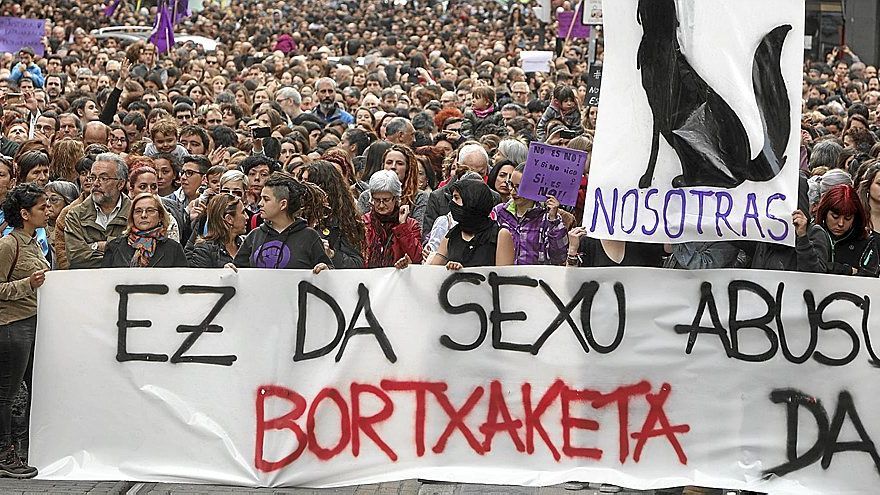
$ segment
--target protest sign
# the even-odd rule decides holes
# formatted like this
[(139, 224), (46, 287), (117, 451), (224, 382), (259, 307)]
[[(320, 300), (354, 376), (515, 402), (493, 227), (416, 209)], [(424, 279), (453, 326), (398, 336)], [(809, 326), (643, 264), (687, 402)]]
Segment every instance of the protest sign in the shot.
[(582, 23), (588, 25), (602, 25), (604, 21), (603, 20), (602, 0), (583, 0)]
[(586, 104), (589, 106), (599, 106), (600, 97), (602, 74), (602, 65), (594, 65), (590, 70), (588, 75), (587, 86), (588, 86), (587, 93)]
[(563, 204), (572, 206), (576, 204), (580, 184), (587, 156), (585, 152), (562, 147), (552, 146), (537, 142), (531, 142), (521, 183), (517, 192), (519, 196), (541, 202), (545, 201), (548, 196), (553, 196)]
[(21, 48), (30, 47), (34, 50), (36, 54), (42, 56), (45, 48), (41, 41), (45, 33), (45, 19), (30, 19), (14, 17), (0, 17), (0, 52), (6, 52), (17, 53)]
[[(590, 34), (590, 27), (584, 24), (575, 16), (575, 12), (569, 11), (565, 12), (557, 12), (558, 30), (557, 37), (563, 39), (570, 38), (574, 39), (583, 38), (589, 38)], [(572, 22), (574, 22), (574, 26), (572, 26)]]
[[(689, 484), (783, 494), (874, 494), (880, 477), (874, 439), (880, 434), (880, 395), (876, 394), (878, 327), (876, 279), (762, 271), (665, 271), (638, 268), (586, 269), (551, 267), (506, 267), (449, 272), (442, 267), (413, 266), (407, 269), (308, 271), (126, 269), (50, 272), (40, 291), (29, 458), (44, 479), (196, 482), (237, 485), (327, 487), (413, 478), (497, 484), (548, 485), (571, 480), (602, 482), (643, 489)], [(88, 287), (89, 304), (70, 304), (70, 297)]]
[(522, 51), (520, 53), (521, 67), (524, 72), (549, 72), (551, 67), (550, 65), (553, 57), (553, 51)]
[(623, 0), (604, 3), (604, 27), (606, 35), (602, 94), (583, 223), (592, 237), (660, 243), (750, 240), (794, 245), (794, 232), (789, 223), (797, 204), (804, 0), (721, 0), (710, 2), (659, 0)]

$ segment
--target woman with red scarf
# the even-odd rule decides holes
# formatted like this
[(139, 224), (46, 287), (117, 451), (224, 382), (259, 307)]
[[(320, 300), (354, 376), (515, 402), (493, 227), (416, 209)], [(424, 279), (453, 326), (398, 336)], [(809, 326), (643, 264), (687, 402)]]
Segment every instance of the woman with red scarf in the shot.
[(410, 263), (421, 263), (422, 259), (421, 233), (419, 223), (410, 216), (410, 205), (401, 205), (400, 200), (402, 185), (395, 171), (383, 170), (373, 174), (369, 182), (372, 208), (364, 217), (366, 232), (365, 266), (369, 268), (390, 267), (404, 268)]
[(188, 263), (182, 246), (177, 242), (167, 237), (167, 231), (170, 224), (170, 216), (159, 197), (150, 193), (140, 193), (132, 201), (128, 223), (127, 234), (108, 242), (102, 264), (103, 268), (148, 267), (187, 267)]

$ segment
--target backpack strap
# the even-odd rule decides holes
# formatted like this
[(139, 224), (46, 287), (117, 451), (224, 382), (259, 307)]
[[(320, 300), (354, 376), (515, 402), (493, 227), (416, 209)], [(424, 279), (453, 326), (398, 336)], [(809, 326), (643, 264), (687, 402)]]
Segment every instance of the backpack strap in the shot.
[(15, 242), (15, 252), (12, 263), (10, 267), (9, 271), (6, 277), (6, 281), (9, 282), (15, 267), (19, 258), (20, 250), (20, 246), (18, 240), (14, 237), (10, 236)]

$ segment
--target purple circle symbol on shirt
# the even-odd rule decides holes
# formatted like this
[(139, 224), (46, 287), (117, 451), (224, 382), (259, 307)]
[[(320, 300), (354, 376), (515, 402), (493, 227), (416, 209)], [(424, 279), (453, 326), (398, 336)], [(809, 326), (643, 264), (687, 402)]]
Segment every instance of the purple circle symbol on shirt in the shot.
[(264, 243), (252, 256), (252, 266), (256, 268), (285, 268), (290, 260), (290, 249), (283, 242), (275, 240)]

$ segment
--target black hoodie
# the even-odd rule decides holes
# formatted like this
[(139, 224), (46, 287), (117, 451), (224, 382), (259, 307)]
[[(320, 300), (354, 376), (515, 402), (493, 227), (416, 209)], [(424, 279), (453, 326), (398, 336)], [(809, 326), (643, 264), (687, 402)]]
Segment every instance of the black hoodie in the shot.
[(278, 232), (265, 222), (258, 228), (251, 231), (246, 238), (234, 259), (234, 263), (237, 267), (248, 268), (310, 269), (321, 263), (325, 263), (332, 268), (332, 262), (325, 253), (320, 235), (311, 228), (307, 227), (305, 220), (300, 218), (296, 220), (282, 232)]

